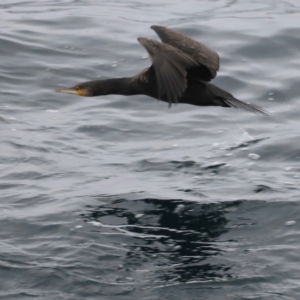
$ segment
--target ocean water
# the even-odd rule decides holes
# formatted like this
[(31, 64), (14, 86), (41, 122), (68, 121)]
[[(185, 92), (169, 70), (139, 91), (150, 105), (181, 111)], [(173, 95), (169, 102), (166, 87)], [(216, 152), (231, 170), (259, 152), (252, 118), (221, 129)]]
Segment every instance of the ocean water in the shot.
[[(300, 120), (300, 80), (300, 4), (298, 0), (217, 0), (213, 1), (171, 0), (162, 1), (40, 0), (2, 0), (0, 4), (1, 29), (0, 36), (0, 92), (1, 170), (0, 177), (0, 299), (110, 299), (215, 299), (295, 300), (300, 296)], [(158, 38), (150, 28), (152, 24), (168, 26), (204, 43), (217, 51), (221, 59), (221, 68), (214, 83), (230, 92), (240, 99), (263, 107), (273, 113), (268, 118), (233, 109), (214, 107), (196, 107), (180, 104), (169, 109), (167, 104), (145, 96), (126, 97), (113, 95), (93, 98), (84, 98), (53, 92), (57, 87), (68, 87), (87, 80), (134, 75), (151, 64), (146, 52), (137, 42), (136, 37)]]

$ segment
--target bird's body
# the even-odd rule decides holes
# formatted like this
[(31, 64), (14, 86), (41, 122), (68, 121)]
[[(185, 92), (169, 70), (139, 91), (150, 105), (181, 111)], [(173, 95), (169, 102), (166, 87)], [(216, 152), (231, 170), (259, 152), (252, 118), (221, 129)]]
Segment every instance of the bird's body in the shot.
[(268, 115), (268, 113), (258, 106), (248, 104), (237, 99), (229, 93), (208, 82), (215, 77), (219, 67), (219, 56), (215, 51), (196, 41), (179, 33), (165, 27), (159, 26), (150, 27), (156, 32), (161, 39), (162, 43), (151, 39), (143, 38), (138, 38), (138, 41), (147, 49), (153, 65), (132, 77), (90, 81), (82, 83), (68, 89), (58, 89), (57, 92), (61, 92), (75, 94), (82, 96), (97, 96), (113, 94), (117, 94), (129, 96), (142, 94), (170, 103), (184, 103), (199, 106), (214, 106), (233, 107), (263, 115)]

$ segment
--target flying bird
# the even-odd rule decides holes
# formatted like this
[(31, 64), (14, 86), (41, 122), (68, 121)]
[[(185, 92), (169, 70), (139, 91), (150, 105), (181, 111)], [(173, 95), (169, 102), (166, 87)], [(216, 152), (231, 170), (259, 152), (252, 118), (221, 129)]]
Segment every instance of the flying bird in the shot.
[(237, 99), (230, 93), (210, 83), (211, 80), (215, 78), (219, 67), (219, 57), (216, 52), (203, 44), (192, 39), (180, 33), (166, 27), (154, 25), (150, 27), (157, 33), (161, 42), (152, 39), (141, 37), (137, 39), (142, 46), (146, 49), (152, 62), (151, 66), (132, 77), (114, 78), (110, 79), (89, 81), (78, 84), (70, 88), (59, 88), (55, 92), (73, 94), (81, 96), (91, 97), (115, 94), (128, 96), (133, 95), (146, 95), (160, 100), (169, 103), (169, 107), (173, 104), (182, 103), (191, 104), (197, 106), (214, 106), (231, 107), (255, 113), (261, 115), (269, 115), (269, 113), (261, 107), (247, 103)]

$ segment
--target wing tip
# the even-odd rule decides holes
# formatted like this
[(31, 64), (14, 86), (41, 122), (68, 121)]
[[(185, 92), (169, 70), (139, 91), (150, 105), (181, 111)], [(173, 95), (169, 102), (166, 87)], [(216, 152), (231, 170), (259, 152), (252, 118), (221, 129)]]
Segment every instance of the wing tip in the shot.
[(138, 37), (137, 40), (141, 45), (143, 42), (146, 42), (147, 38), (142, 37)]
[(151, 25), (150, 28), (151, 29), (155, 31), (157, 30), (155, 29), (158, 29), (162, 27), (163, 26), (155, 25)]

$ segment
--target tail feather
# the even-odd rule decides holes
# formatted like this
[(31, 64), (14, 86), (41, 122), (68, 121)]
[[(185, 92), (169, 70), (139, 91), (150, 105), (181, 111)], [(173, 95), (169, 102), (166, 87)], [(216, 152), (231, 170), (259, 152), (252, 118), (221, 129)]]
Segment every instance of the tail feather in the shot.
[(229, 106), (234, 108), (239, 109), (257, 114), (258, 115), (270, 116), (270, 113), (262, 108), (262, 107), (246, 103), (235, 98), (224, 98), (223, 101)]

